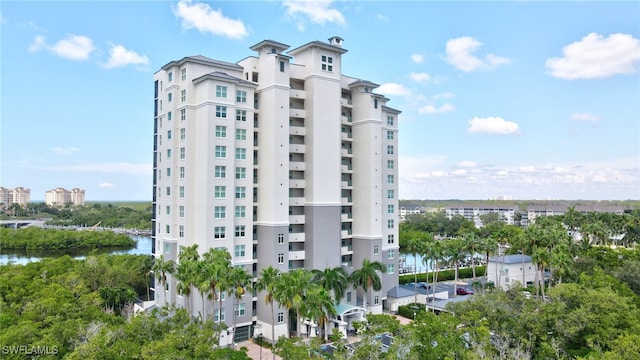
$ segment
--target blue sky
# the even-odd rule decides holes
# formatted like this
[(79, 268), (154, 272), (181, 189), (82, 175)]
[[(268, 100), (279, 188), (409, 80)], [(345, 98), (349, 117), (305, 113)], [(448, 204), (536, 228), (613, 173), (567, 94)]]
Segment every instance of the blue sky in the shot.
[(31, 189), (32, 200), (43, 200), (45, 191), (58, 187), (85, 189), (87, 201), (151, 200), (153, 73), (167, 62), (198, 54), (233, 63), (255, 54), (248, 47), (270, 38), (294, 47), (338, 35), (344, 39), (343, 74), (379, 83), (378, 91), (391, 99), (388, 105), (402, 111), (400, 119), (400, 199), (490, 199), (499, 196), (515, 199), (640, 199), (640, 2), (592, 2), (328, 1), (167, 1), (53, 2), (4, 1), (0, 4), (1, 28), (1, 162), (0, 185), (10, 188), (23, 186)]

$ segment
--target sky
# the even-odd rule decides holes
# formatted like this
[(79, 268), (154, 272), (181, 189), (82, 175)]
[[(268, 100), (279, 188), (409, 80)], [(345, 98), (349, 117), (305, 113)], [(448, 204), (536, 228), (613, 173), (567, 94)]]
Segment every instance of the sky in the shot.
[(343, 37), (342, 74), (379, 84), (375, 91), (389, 98), (388, 106), (402, 111), (399, 122), (399, 199), (546, 199), (639, 200), (640, 192), (640, 2), (454, 1), (202, 1), (5, 1), (0, 2), (0, 106), (1, 154), (0, 185), (10, 189), (20, 186), (31, 189), (31, 201), (43, 201), (45, 192), (58, 187), (85, 189), (87, 201), (151, 201), (152, 189), (153, 107), (153, 73), (169, 62), (198, 54), (233, 63), (256, 54), (248, 48), (267, 38), (295, 47), (314, 41), (326, 41), (333, 36)]

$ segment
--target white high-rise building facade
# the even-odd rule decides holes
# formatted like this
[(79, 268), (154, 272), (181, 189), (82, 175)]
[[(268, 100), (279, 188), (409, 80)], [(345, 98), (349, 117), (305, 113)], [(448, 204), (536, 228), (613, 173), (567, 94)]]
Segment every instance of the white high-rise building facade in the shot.
[[(176, 262), (181, 248), (197, 244), (201, 254), (212, 248), (224, 248), (231, 254), (233, 266), (244, 266), (255, 278), (265, 267), (272, 266), (283, 272), (296, 268), (321, 269), (343, 266), (350, 272), (358, 268), (364, 258), (385, 263), (381, 291), (368, 291), (366, 302), (374, 313), (382, 312), (387, 290), (398, 284), (398, 111), (387, 106), (388, 99), (374, 92), (376, 84), (341, 74), (342, 55), (346, 53), (338, 36), (326, 42), (314, 41), (285, 52), (290, 46), (267, 39), (251, 47), (257, 53), (234, 64), (194, 55), (170, 62), (155, 74), (153, 221), (154, 254)], [(248, 337), (253, 326), (259, 323), (266, 338), (271, 338), (271, 311), (262, 298), (249, 293), (238, 304), (236, 341)], [(166, 291), (159, 283), (155, 292), (158, 305), (173, 303), (188, 307), (193, 313), (210, 312), (208, 300), (193, 292), (187, 301), (176, 292), (177, 279), (169, 275)], [(364, 291), (350, 287), (341, 301), (341, 309), (362, 306)], [(281, 307), (276, 314), (276, 337), (286, 334), (288, 315)], [(228, 298), (221, 313), (214, 316), (231, 324), (234, 306)]]

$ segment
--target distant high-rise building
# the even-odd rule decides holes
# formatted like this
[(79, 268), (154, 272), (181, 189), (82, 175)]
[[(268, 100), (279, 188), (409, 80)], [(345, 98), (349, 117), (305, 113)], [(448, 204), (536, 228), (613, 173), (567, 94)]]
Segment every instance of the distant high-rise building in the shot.
[(17, 187), (13, 189), (8, 189), (0, 186), (0, 206), (5, 208), (12, 204), (27, 205), (30, 201), (30, 190), (22, 187)]
[[(385, 264), (381, 291), (367, 291), (366, 302), (372, 312), (381, 314), (388, 290), (398, 283), (398, 111), (387, 106), (388, 99), (374, 91), (378, 84), (341, 74), (343, 49), (341, 37), (333, 37), (327, 42), (313, 41), (284, 53), (290, 46), (271, 40), (265, 40), (251, 47), (257, 54), (233, 64), (201, 56), (192, 56), (169, 62), (154, 75), (154, 129), (153, 226), (154, 254), (176, 261), (181, 248), (197, 244), (201, 254), (212, 248), (226, 249), (231, 255), (233, 265), (243, 267), (255, 277), (265, 268), (272, 266), (283, 272), (298, 268), (322, 269), (342, 266), (349, 272), (359, 268), (365, 258)], [(177, 279), (170, 275), (165, 289), (158, 283), (155, 293), (158, 305), (173, 303), (190, 308), (194, 315), (204, 312), (218, 321), (231, 320), (235, 311), (238, 325), (235, 340), (247, 339), (252, 325), (260, 325), (266, 338), (277, 337), (286, 333), (289, 314), (280, 307), (275, 315), (275, 334), (271, 334), (271, 311), (261, 298), (247, 294), (235, 305), (228, 295), (223, 306), (214, 313), (210, 301), (193, 290), (188, 298), (177, 293)], [(339, 304), (340, 327), (353, 329), (350, 316), (362, 310), (364, 291), (350, 287)]]
[(74, 188), (70, 191), (63, 188), (56, 188), (45, 193), (45, 203), (50, 206), (63, 206), (68, 203), (75, 205), (85, 205), (85, 191), (78, 188)]

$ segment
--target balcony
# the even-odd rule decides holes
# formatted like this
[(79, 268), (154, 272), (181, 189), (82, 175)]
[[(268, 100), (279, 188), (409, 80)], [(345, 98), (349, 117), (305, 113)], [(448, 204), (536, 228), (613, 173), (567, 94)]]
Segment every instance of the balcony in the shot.
[(341, 201), (342, 205), (352, 204), (352, 197), (343, 197), (342, 199), (341, 197)]
[(352, 106), (352, 100), (350, 99), (345, 98), (341, 98), (340, 100), (341, 106), (350, 107)]
[(290, 98), (304, 99), (306, 98), (306, 94), (304, 90), (295, 89), (291, 89), (290, 92)]
[(341, 247), (341, 255), (352, 255), (353, 253), (352, 245), (347, 245), (349, 246), (345, 246)]
[(341, 156), (346, 157), (351, 157), (352, 155), (352, 150), (351, 148), (347, 149), (343, 149), (345, 148), (341, 149)]
[(348, 221), (352, 221), (353, 216), (352, 213), (349, 213), (345, 214), (341, 214), (341, 221), (343, 222)]
[(290, 125), (289, 132), (290, 135), (299, 135), (304, 136), (306, 133), (305, 128), (301, 126)]
[(305, 222), (305, 215), (289, 215), (289, 223), (292, 224), (304, 224)]
[(305, 180), (301, 179), (290, 179), (289, 182), (289, 187), (292, 188), (304, 188), (305, 186)]
[(351, 141), (352, 139), (352, 134), (351, 132), (347, 133), (342, 132), (341, 135), (341, 140)]
[(290, 117), (305, 118), (306, 116), (306, 111), (303, 109), (290, 108)]
[(342, 115), (341, 118), (341, 122), (344, 123), (351, 123), (352, 121), (352, 116), (346, 116)]
[(350, 238), (352, 235), (352, 230), (341, 230), (341, 238)]
[(305, 233), (289, 233), (289, 242), (304, 242), (305, 240)]
[(341, 169), (342, 173), (352, 173), (353, 169), (353, 166), (351, 164), (343, 165), (345, 164), (341, 165)]
[(352, 185), (352, 181), (341, 181), (341, 187), (344, 188), (351, 187)]
[(289, 251), (288, 256), (289, 254), (289, 260), (304, 260), (305, 258), (305, 251), (303, 250), (299, 250), (297, 251)]
[(305, 153), (305, 145), (303, 144), (290, 144), (289, 148), (289, 152), (292, 153)]
[(289, 163), (289, 170), (305, 171), (305, 162), (291, 161)]
[(290, 197), (289, 200), (289, 206), (304, 206), (305, 204), (305, 198), (303, 197)]

